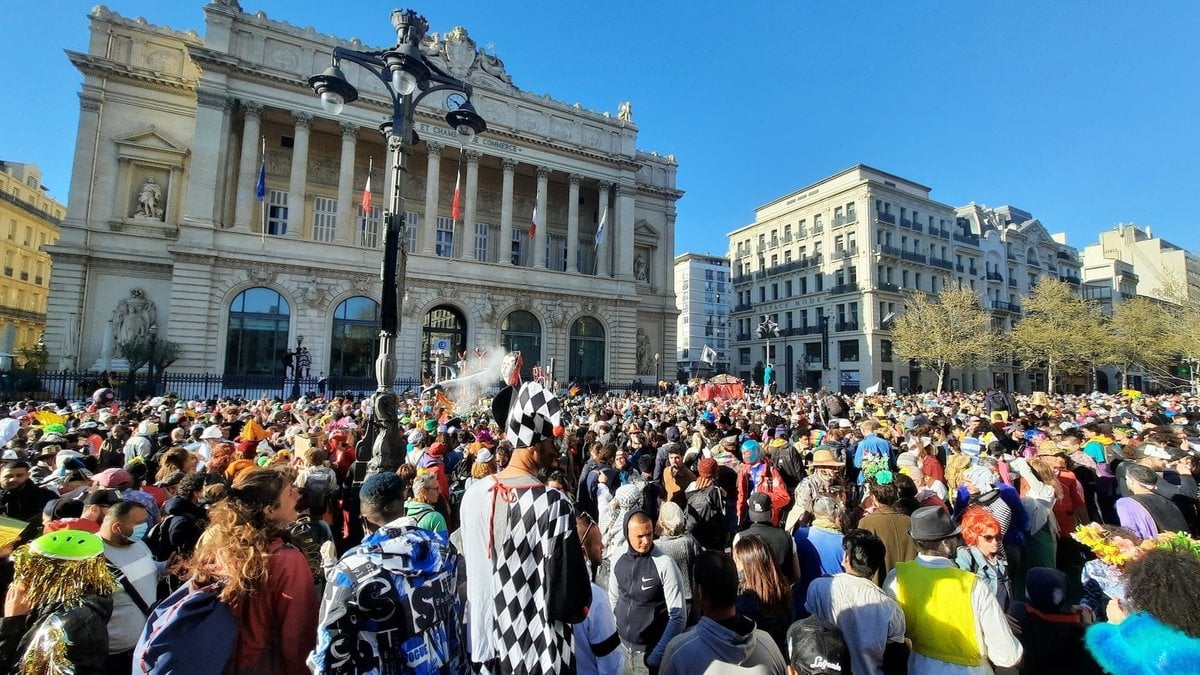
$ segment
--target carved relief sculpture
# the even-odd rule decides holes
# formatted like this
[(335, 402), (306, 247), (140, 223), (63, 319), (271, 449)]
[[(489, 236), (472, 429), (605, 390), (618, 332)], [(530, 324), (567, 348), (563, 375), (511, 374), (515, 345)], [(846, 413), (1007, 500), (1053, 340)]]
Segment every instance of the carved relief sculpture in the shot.
[(644, 329), (639, 327), (636, 336), (636, 361), (638, 374), (653, 374), (654, 365), (650, 352), (651, 347), (649, 338)]
[(644, 283), (649, 283), (649, 264), (645, 254), (639, 253), (635, 258), (633, 268), (635, 280)]
[(135, 288), (130, 291), (129, 297), (121, 299), (117, 304), (112, 317), (115, 336), (117, 343), (126, 343), (148, 336), (150, 327), (157, 325), (157, 313), (155, 303), (144, 296), (144, 291), (139, 288)]

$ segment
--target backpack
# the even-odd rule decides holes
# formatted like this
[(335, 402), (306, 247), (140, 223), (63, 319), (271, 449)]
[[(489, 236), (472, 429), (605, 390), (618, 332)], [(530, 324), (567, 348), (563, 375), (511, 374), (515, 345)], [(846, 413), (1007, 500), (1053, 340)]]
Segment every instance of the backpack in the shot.
[(1001, 412), (1009, 410), (1008, 400), (1004, 393), (999, 390), (995, 390), (988, 395), (987, 401), (990, 411), (999, 411)]
[(830, 394), (824, 398), (824, 403), (827, 411), (831, 417), (841, 418), (845, 416), (847, 410), (845, 405), (841, 398), (834, 394)]
[(303, 552), (307, 560), (314, 579), (314, 583), (321, 583), (325, 580), (324, 571), (322, 565), (321, 546), (332, 539), (324, 521), (314, 520), (311, 515), (304, 514), (289, 526), (289, 531), (297, 548)]
[(725, 546), (726, 535), (724, 518), (725, 512), (725, 501), (719, 488), (712, 487), (686, 492), (686, 515), (692, 526), (691, 533), (700, 544), (708, 549), (719, 549)]
[(305, 468), (303, 472), (304, 484), (304, 489), (309, 499), (309, 504), (312, 514), (319, 517), (327, 511), (338, 490), (338, 480), (335, 472), (331, 468), (323, 466)]
[(144, 675), (206, 675), (222, 672), (234, 654), (238, 631), (238, 623), (229, 606), (218, 598), (223, 584), (216, 583), (194, 589), (191, 584), (183, 585), (152, 610), (142, 631), (133, 654), (133, 672)]
[(169, 515), (150, 528), (144, 538), (144, 542), (151, 551), (153, 558), (156, 562), (163, 562), (168, 560), (175, 550), (169, 540), (169, 529), (173, 519), (177, 517), (176, 515)]

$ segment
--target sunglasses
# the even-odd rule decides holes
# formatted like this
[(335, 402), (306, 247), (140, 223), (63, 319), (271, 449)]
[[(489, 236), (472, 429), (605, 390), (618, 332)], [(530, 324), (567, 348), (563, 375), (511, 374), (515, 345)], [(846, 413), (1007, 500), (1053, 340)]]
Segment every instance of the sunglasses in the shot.
[(991, 542), (999, 539), (999, 534), (982, 534), (978, 535), (978, 539)]

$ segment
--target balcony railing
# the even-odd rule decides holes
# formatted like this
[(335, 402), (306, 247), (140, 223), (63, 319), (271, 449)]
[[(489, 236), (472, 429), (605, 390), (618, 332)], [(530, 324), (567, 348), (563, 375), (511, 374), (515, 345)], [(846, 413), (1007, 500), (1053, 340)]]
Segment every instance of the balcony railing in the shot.
[(833, 286), (829, 290), (830, 295), (837, 295), (858, 292), (859, 288), (858, 283), (846, 283)]
[(0, 199), (11, 203), (34, 216), (58, 226), (62, 226), (62, 220), (28, 202), (25, 201), (14, 195), (4, 192), (0, 192)]
[(1008, 286), (1012, 288), (1016, 288), (1018, 284), (1015, 278), (1010, 276), (1008, 279)]
[(955, 264), (955, 270), (959, 273), (963, 273), (964, 271), (964, 266), (961, 264)]
[(19, 277), (21, 281), (28, 281), (30, 277), (30, 276), (28, 272), (22, 271), (24, 272), (20, 272)]
[(35, 276), (35, 284), (40, 285), (43, 283), (43, 276), (38, 275), (40, 276)]
[(892, 257), (901, 257), (901, 250), (898, 248), (890, 245), (883, 244), (876, 246), (876, 253), (880, 255)]
[(859, 324), (857, 320), (853, 321), (840, 321), (835, 323), (835, 330), (839, 332), (856, 331), (859, 329)]
[[(954, 263), (948, 260), (930, 256), (928, 261), (931, 266), (937, 267), (948, 270), (954, 269)], [(961, 272), (961, 265), (960, 270)]]
[(769, 248), (774, 248), (778, 247), (779, 243), (779, 242), (778, 238), (774, 238), (769, 241)]
[(1071, 275), (1060, 275), (1059, 278), (1063, 282), (1074, 285), (1081, 285), (1081, 280), (1079, 277)]
[(877, 212), (876, 216), (877, 220), (891, 224), (896, 224), (896, 218), (894, 214), (886, 213), (879, 213)]
[(969, 267), (967, 273), (971, 276), (978, 276), (978, 269), (973, 267)]
[(753, 305), (749, 303), (739, 303), (734, 305), (733, 312), (739, 312), (748, 311), (752, 309)]
[(842, 227), (856, 222), (856, 215), (850, 214), (851, 215), (837, 216), (833, 219), (833, 227)]
[(885, 282), (876, 282), (876, 290), (894, 293), (900, 293), (900, 289), (899, 286), (893, 283)]
[(913, 228), (914, 222), (909, 219), (901, 218), (899, 223), (901, 227), (911, 229)]
[(749, 274), (740, 274), (731, 276), (731, 282), (735, 285), (752, 282), (753, 276)]
[(1006, 255), (1007, 260), (1016, 262), (1018, 259), (1015, 253), (1011, 252), (1007, 252)]
[(1003, 282), (1003, 276), (996, 272), (986, 272), (986, 279), (991, 282)]
[(751, 337), (750, 333), (738, 333), (737, 341), (741, 342), (750, 341)]
[(901, 258), (908, 261), (925, 264), (927, 260), (927, 256), (913, 251), (909, 251), (901, 250)]
[(1018, 304), (1000, 301), (992, 301), (991, 306), (993, 310), (998, 311), (1020, 314), (1022, 310)]
[(980, 247), (980, 238), (978, 235), (966, 233), (954, 233), (952, 237), (954, 241), (970, 245), (976, 247)]
[(834, 260), (847, 259), (854, 257), (857, 253), (857, 247), (850, 247), (850, 248), (834, 250), (833, 258)]

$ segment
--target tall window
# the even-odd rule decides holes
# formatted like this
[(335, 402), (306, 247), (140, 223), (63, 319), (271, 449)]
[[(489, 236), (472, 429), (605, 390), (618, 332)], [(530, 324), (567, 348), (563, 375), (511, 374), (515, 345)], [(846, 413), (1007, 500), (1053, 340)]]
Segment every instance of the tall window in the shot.
[(490, 245), (489, 247), (491, 225), (487, 223), (477, 222), (475, 225), (475, 246), (474, 255), (476, 260), (486, 262), (490, 261)]
[(450, 258), (454, 256), (454, 222), (452, 218), (439, 216), (436, 221), (436, 229), (435, 252), (437, 256)]
[(532, 368), (541, 364), (542, 338), (540, 321), (531, 313), (524, 310), (516, 310), (507, 315), (504, 319), (501, 326), (501, 345), (509, 352), (520, 351), (522, 356), (522, 378), (526, 380), (532, 378)]
[(605, 331), (602, 324), (594, 317), (581, 317), (573, 322), (570, 330), (569, 379), (576, 382), (601, 381), (605, 378), (605, 362), (606, 348)]
[(313, 241), (329, 243), (333, 241), (336, 229), (337, 205), (337, 200), (323, 197), (314, 197)]
[(511, 235), (510, 262), (515, 266), (524, 266), (524, 261), (526, 233), (519, 228), (512, 228)]
[(406, 224), (408, 229), (408, 252), (416, 251), (417, 245), (417, 237), (420, 224), (420, 214), (415, 211), (405, 211)]
[(288, 193), (284, 191), (270, 190), (268, 194), (267, 221), (267, 234), (278, 236), (282, 236), (286, 234), (288, 226)]
[(547, 268), (553, 270), (562, 271), (566, 271), (566, 238), (561, 235), (550, 234), (546, 238), (546, 254)]
[(335, 310), (331, 338), (331, 350), (328, 374), (332, 377), (367, 377), (373, 373), (373, 364), (378, 354), (380, 318), (379, 305), (371, 298), (356, 296), (344, 300)]
[(245, 290), (235, 297), (229, 308), (225, 369), (226, 375), (281, 375), (283, 371), (282, 359), (287, 350), (290, 308), (286, 300), (277, 292), (269, 288), (258, 287)]
[(586, 274), (590, 275), (595, 274), (596, 251), (593, 238), (590, 237), (580, 238), (577, 249), (576, 260), (577, 268), (581, 274)]
[(358, 210), (358, 245), (365, 248), (377, 248), (380, 246), (379, 237), (382, 211), (380, 206), (372, 206), (369, 214), (364, 214), (360, 206)]

